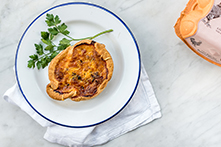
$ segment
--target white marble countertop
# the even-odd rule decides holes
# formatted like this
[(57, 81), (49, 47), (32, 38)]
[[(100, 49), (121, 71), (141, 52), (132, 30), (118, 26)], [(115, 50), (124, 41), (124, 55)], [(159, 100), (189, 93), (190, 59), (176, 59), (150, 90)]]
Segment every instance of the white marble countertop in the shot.
[[(90, 2), (101, 5), (115, 13), (125, 21), (130, 28), (137, 40), (140, 50), (143, 63), (152, 83), (157, 98), (162, 110), (162, 118), (156, 120), (151, 123), (124, 135), (101, 146), (110, 147), (125, 146), (130, 147), (139, 146), (161, 147), (165, 146), (170, 147), (178, 147), (176, 146), (188, 147), (192, 146), (196, 147), (221, 146), (221, 124), (221, 115), (219, 115), (221, 111), (221, 68), (204, 60), (191, 51), (175, 34), (173, 27), (182, 10), (184, 9), (188, 0), (112, 0), (91, 0)], [(20, 37), (28, 25), (37, 15), (50, 7), (68, 1), (44, 0), (1, 0), (0, 11), (0, 96), (15, 83), (14, 72), (13, 70), (15, 53)], [(61, 145), (56, 145), (46, 141), (43, 137), (46, 128), (42, 127), (18, 107), (8, 103), (1, 98), (0, 103), (0, 146), (5, 147), (24, 147), (28, 146), (37, 147), (58, 147)]]

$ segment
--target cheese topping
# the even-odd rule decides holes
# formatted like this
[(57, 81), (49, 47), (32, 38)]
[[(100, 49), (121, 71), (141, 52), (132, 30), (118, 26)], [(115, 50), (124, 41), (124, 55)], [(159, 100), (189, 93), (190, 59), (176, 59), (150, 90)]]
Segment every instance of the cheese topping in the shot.
[(76, 90), (77, 94), (73, 97), (72, 98), (80, 96), (84, 96), (87, 97), (92, 96), (97, 93), (97, 88), (106, 78), (107, 80), (108, 70), (106, 66), (106, 62), (98, 53), (95, 49), (94, 45), (92, 44), (80, 44), (73, 49), (72, 53), (68, 54), (59, 61), (55, 68), (55, 79), (59, 81), (59, 85), (57, 89), (55, 91), (61, 94), (70, 92), (71, 91)]

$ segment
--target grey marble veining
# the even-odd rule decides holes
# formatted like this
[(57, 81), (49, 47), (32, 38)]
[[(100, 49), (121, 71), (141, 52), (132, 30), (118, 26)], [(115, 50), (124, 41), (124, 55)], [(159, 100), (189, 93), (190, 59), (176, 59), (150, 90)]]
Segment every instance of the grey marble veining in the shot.
[[(156, 147), (188, 147), (192, 146), (197, 147), (221, 147), (221, 127), (221, 68), (210, 63), (199, 57), (188, 48), (175, 34), (173, 27), (182, 10), (184, 9), (188, 0), (124, 0), (105, 0), (101, 1), (97, 0), (85, 1), (101, 5), (117, 14), (121, 18), (125, 21), (135, 36), (139, 46), (142, 60), (146, 69), (155, 92), (162, 109), (163, 117), (143, 127), (139, 128), (103, 145), (105, 147), (119, 147), (123, 146), (132, 147), (136, 146), (139, 147), (145, 146)], [(47, 9), (55, 5), (69, 1), (57, 0), (1, 0), (0, 11), (0, 92), (1, 95), (15, 83), (14, 72), (13, 70), (15, 54), (19, 39), (26, 28), (37, 15)], [(8, 103), (1, 99), (0, 104), (0, 147), (24, 147), (28, 146), (37, 147), (60, 147), (60, 145), (53, 144), (43, 139), (45, 128), (43, 128), (18, 107)]]

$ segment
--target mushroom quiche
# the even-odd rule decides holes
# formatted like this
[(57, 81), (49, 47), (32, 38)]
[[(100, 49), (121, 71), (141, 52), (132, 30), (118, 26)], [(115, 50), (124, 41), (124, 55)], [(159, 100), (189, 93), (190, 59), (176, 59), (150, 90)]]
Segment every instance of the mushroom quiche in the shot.
[(103, 91), (112, 76), (114, 66), (112, 58), (109, 52), (106, 50), (105, 45), (91, 40), (82, 40), (77, 43), (73, 46), (68, 47), (54, 58), (49, 65), (48, 74), (50, 82), (46, 87), (46, 91), (50, 97), (56, 100), (64, 100), (68, 98), (74, 101), (78, 101), (92, 99)]

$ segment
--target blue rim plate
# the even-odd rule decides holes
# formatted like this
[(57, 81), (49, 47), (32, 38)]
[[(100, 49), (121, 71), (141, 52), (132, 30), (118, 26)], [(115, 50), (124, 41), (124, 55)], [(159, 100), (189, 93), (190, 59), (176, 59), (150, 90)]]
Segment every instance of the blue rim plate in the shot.
[[(34, 111), (38, 113), (42, 117), (47, 120), (58, 125), (75, 128), (81, 128), (94, 126), (109, 120), (115, 116), (125, 108), (132, 98), (136, 90), (139, 81), (141, 68), (140, 53), (136, 40), (129, 28), (124, 22), (124, 21), (111, 11), (98, 5), (84, 2), (72, 2), (58, 5), (48, 9), (36, 17), (30, 24), (24, 32), (18, 44), (15, 60), (15, 73), (18, 85), (21, 92), (26, 101)], [(114, 62), (114, 70), (112, 78), (103, 92), (99, 95), (91, 100), (79, 102), (74, 102), (70, 100), (58, 101), (51, 99), (47, 94), (45, 90), (46, 86), (49, 82), (47, 73), (48, 69), (46, 68), (42, 70), (30, 69), (27, 66), (27, 61), (29, 60), (29, 56), (35, 53), (34, 43), (40, 43), (40, 32), (46, 30), (47, 26), (45, 22), (46, 14), (48, 13), (58, 15), (62, 21), (67, 24), (68, 29), (71, 33), (70, 36), (77, 38), (91, 36), (107, 29), (113, 29), (113, 32), (95, 38), (94, 40), (105, 45), (112, 57)], [(59, 40), (63, 36), (59, 36), (55, 40), (55, 42)]]

